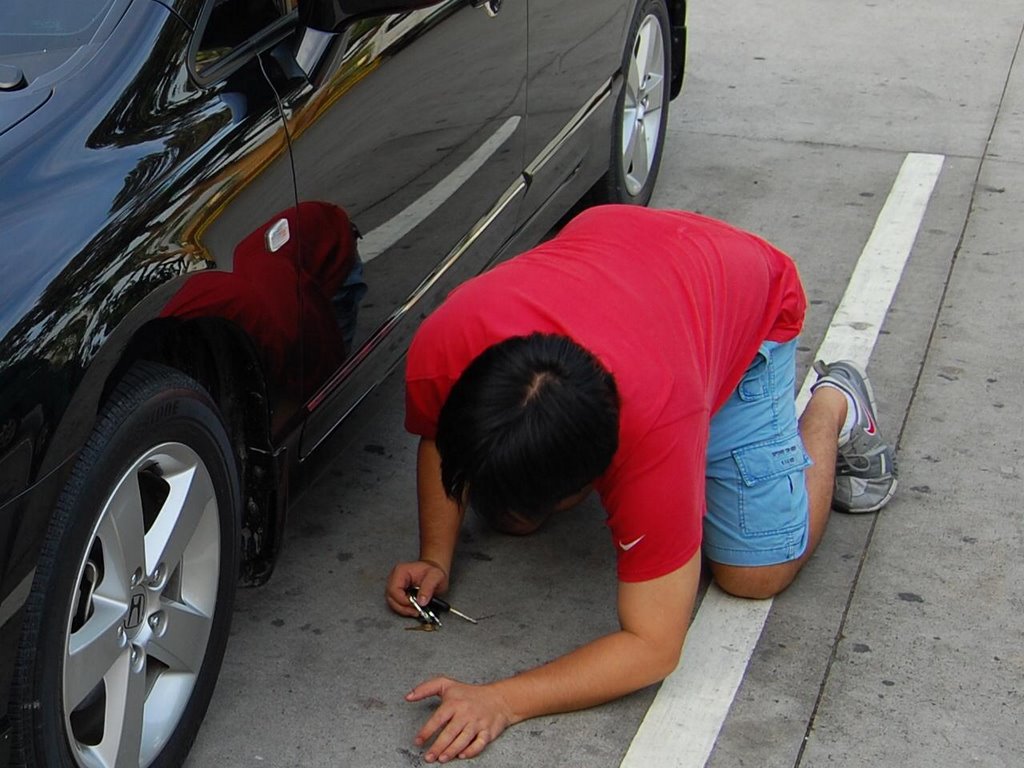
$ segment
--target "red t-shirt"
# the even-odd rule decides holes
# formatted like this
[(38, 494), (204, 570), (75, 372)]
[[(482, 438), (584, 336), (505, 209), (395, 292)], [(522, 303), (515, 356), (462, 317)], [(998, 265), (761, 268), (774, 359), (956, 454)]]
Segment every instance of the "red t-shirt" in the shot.
[(487, 347), (510, 337), (538, 332), (565, 335), (595, 355), (614, 377), (621, 397), (619, 447), (608, 470), (596, 482), (616, 547), (620, 580), (645, 581), (666, 574), (686, 563), (699, 550), (705, 504), (705, 456), (711, 415), (729, 398), (764, 340), (788, 341), (800, 333), (806, 301), (795, 265), (789, 257), (760, 238), (718, 221), (690, 213), (625, 206), (605, 206), (584, 211), (551, 240), (461, 285), (422, 324), (409, 349), (406, 374), (406, 429), (433, 439), (440, 410), (451, 388), (467, 365)]

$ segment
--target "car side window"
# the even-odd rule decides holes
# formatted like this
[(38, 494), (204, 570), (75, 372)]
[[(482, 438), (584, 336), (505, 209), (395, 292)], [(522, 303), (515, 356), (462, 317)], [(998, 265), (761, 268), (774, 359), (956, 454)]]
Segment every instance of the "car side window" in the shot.
[(196, 71), (202, 72), (227, 59), (268, 30), (276, 26), (296, 9), (298, 0), (212, 0), (201, 29), (195, 55)]

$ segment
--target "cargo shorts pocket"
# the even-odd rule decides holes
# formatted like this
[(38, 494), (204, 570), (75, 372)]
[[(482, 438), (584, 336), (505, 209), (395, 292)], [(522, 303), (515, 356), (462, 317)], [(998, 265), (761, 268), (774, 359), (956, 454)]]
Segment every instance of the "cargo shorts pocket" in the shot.
[(806, 523), (806, 491), (803, 470), (812, 464), (797, 433), (789, 436), (753, 444), (734, 450), (732, 454), (741, 480), (738, 504), (741, 530), (749, 534), (764, 534), (781, 532)]
[(772, 365), (763, 346), (758, 352), (736, 388), (736, 394), (741, 401), (751, 402), (769, 397), (772, 391)]

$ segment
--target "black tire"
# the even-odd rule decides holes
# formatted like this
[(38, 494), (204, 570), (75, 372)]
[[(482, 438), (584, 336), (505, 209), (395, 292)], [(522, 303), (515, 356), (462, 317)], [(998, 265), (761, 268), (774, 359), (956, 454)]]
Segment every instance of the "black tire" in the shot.
[[(661, 162), (667, 124), (669, 101), (671, 97), (671, 39), (670, 20), (665, 0), (639, 0), (630, 25), (622, 60), (622, 84), (612, 117), (611, 148), (608, 171), (592, 188), (589, 203), (616, 203), (648, 205), (653, 192)], [(639, 88), (630, 81), (631, 68), (641, 40), (641, 32), (648, 35), (656, 31), (660, 35), (660, 75), (655, 72), (657, 82), (640, 83)], [(649, 167), (642, 169), (635, 153), (629, 153), (625, 143), (632, 136), (625, 131), (627, 121), (646, 136), (650, 129), (657, 127), (657, 136), (650, 142)], [(657, 115), (651, 115), (645, 107), (639, 107), (635, 102), (651, 101), (658, 99)], [(658, 69), (656, 61), (651, 70)]]
[[(151, 743), (138, 747), (140, 766), (180, 766), (190, 749), (211, 699), (227, 641), (238, 575), (240, 508), (239, 474), (228, 434), (215, 403), (199, 384), (174, 369), (148, 362), (135, 365), (113, 391), (78, 459), (51, 520), (26, 608), (14, 686), (15, 763), (43, 768), (110, 764), (119, 752), (130, 756), (145, 736)], [(167, 722), (149, 731), (140, 713), (151, 706), (166, 714)], [(108, 700), (125, 715), (119, 720), (104, 708)]]

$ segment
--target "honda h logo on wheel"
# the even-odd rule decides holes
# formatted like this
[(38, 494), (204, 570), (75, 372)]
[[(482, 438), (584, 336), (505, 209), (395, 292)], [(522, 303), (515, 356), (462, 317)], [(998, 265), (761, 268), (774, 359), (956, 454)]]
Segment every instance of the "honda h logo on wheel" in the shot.
[(128, 614), (124, 624), (126, 630), (131, 630), (139, 626), (143, 622), (145, 607), (145, 595), (141, 593), (137, 593), (132, 596)]

